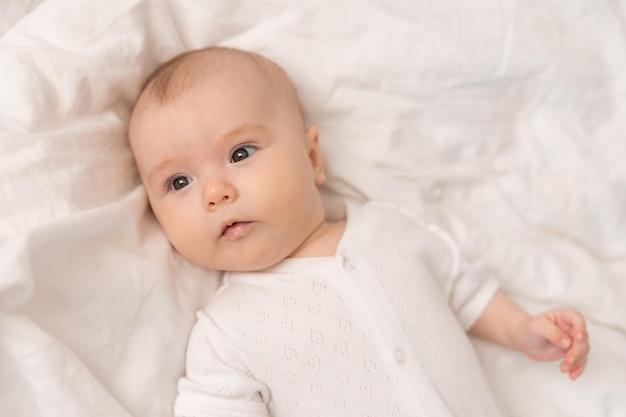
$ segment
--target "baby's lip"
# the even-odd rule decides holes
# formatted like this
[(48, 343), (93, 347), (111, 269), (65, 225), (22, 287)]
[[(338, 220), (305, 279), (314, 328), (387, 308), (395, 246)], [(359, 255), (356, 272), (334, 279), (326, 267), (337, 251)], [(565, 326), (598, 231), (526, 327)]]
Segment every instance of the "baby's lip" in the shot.
[(247, 221), (241, 221), (232, 219), (234, 220), (228, 220), (222, 223), (222, 232), (220, 237), (235, 238), (242, 237), (246, 233), (250, 226), (251, 222)]

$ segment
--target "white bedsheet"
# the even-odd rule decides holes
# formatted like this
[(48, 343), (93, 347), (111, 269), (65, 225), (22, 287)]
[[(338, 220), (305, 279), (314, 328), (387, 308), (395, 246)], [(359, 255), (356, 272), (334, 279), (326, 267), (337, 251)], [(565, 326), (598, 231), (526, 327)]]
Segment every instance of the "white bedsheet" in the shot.
[(331, 217), (338, 215), (338, 198), (392, 200), (438, 222), (458, 239), (466, 255), (487, 265), (518, 301), (532, 311), (558, 306), (575, 306), (588, 317), (592, 347), (588, 371), (574, 384), (558, 372), (556, 363), (540, 364), (482, 341), (474, 341), (493, 388), (510, 416), (626, 417), (626, 163), (626, 2), (622, 0), (477, 0), (470, 2), (411, 0), (320, 1), (114, 0), (103, 2), (68, 0), (24, 1), (6, 0), (0, 6), (0, 358), (0, 416), (169, 416), (194, 311), (206, 303), (219, 281), (219, 274), (194, 267), (174, 253), (152, 218), (126, 142), (125, 124), (142, 80), (159, 63), (184, 50), (216, 43), (258, 51), (284, 65), (299, 89), (309, 122), (320, 126), (322, 148), (329, 168), (329, 183), (325, 192)]

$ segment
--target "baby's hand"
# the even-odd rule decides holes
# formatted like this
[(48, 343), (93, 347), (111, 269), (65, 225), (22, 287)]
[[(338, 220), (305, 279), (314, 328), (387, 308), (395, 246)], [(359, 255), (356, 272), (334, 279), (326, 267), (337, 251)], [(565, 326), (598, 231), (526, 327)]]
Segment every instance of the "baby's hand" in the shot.
[(585, 368), (590, 347), (584, 317), (575, 310), (551, 310), (530, 318), (523, 323), (520, 335), (521, 349), (529, 358), (539, 361), (549, 361), (563, 358), (560, 367), (561, 372), (569, 373), (570, 379), (574, 380), (582, 373)]

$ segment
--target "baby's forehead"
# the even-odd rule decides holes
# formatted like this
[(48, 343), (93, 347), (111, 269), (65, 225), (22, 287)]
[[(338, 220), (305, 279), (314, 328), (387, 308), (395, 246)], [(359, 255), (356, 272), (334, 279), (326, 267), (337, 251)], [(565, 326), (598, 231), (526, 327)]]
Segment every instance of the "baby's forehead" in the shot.
[[(229, 85), (233, 86), (233, 91), (239, 96), (250, 95), (263, 98), (263, 104), (267, 107), (269, 99), (280, 104), (281, 108), (294, 110), (287, 112), (304, 124), (303, 113), (296, 90), (286, 73), (279, 65), (259, 55), (245, 51), (218, 47), (211, 47), (182, 54), (163, 64), (149, 77), (135, 106), (130, 120), (140, 118), (146, 120), (144, 116), (149, 120), (159, 109), (174, 103), (192, 89), (200, 88), (206, 91), (211, 91), (211, 86), (219, 86), (220, 92), (228, 91)], [(211, 94), (207, 94), (206, 99), (210, 99)], [(247, 87), (242, 91), (243, 84)], [(221, 95), (216, 97), (225, 98)]]
[(274, 90), (287, 91), (291, 86), (291, 82), (281, 68), (273, 62), (253, 53), (225, 48), (209, 48), (202, 50), (189, 52), (180, 55), (160, 66), (148, 80), (143, 95), (153, 101), (163, 104), (173, 100), (191, 88), (217, 82), (221, 82), (225, 79), (243, 80), (261, 86), (266, 86)]

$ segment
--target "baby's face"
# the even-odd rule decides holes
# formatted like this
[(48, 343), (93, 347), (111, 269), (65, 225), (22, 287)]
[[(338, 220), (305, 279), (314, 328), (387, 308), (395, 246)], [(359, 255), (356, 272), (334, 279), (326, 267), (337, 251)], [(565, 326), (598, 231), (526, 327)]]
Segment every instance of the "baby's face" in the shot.
[(213, 269), (243, 271), (264, 269), (289, 256), (297, 256), (299, 249), (325, 218), (317, 186), (325, 180), (317, 142), (317, 130), (313, 127), (305, 129), (297, 112), (281, 100), (276, 100), (264, 85), (256, 80), (224, 75), (189, 89), (171, 102), (162, 105), (150, 102), (144, 98), (138, 103), (130, 125), (131, 146), (154, 213), (174, 247), (185, 257), (198, 265)]

